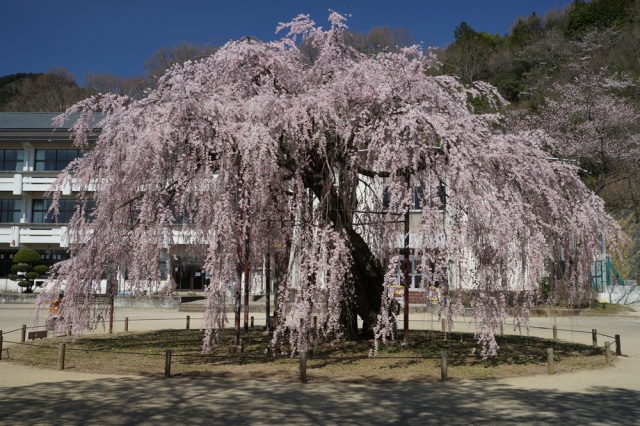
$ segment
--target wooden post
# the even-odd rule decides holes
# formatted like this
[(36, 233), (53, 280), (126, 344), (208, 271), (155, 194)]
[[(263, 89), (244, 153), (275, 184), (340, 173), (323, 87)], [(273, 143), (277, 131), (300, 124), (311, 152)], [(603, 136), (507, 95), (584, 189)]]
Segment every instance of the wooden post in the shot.
[(605, 342), (605, 360), (607, 365), (611, 364), (612, 360), (611, 353), (610, 342)]
[(548, 370), (548, 374), (550, 375), (554, 375), (555, 373), (554, 360), (553, 352), (553, 348), (547, 348), (547, 354)]
[(252, 328), (253, 330), (254, 326), (254, 316), (251, 316), (250, 319), (250, 328)]
[(189, 330), (190, 328), (190, 317), (188, 314), (186, 317), (186, 329)]
[(592, 344), (594, 348), (598, 346), (597, 343), (597, 331), (596, 329), (592, 329)]
[(3, 343), (3, 333), (1, 329), (0, 331), (0, 360), (2, 359)]
[(129, 318), (127, 317), (125, 317), (125, 321), (124, 330), (126, 332), (128, 332), (129, 320)]
[(616, 355), (620, 356), (621, 354), (622, 356), (620, 340), (620, 335), (616, 333), (615, 337), (616, 351)]
[(554, 342), (557, 341), (557, 328), (554, 324), (553, 329), (553, 340)]
[(441, 381), (445, 382), (448, 381), (448, 365), (447, 360), (448, 354), (447, 350), (442, 350), (441, 353)]
[(170, 376), (171, 378), (171, 357), (172, 351), (169, 349), (166, 350), (165, 365), (165, 377), (169, 378)]
[(442, 333), (446, 333), (446, 324), (445, 319), (442, 319), (441, 322)]
[(64, 343), (60, 343), (59, 346), (58, 368), (60, 370), (64, 370), (65, 362), (65, 356), (66, 344)]
[(21, 342), (24, 343), (26, 339), (26, 327), (28, 327), (24, 324), (22, 325), (21, 334)]
[(307, 353), (305, 351), (301, 351), (300, 354), (300, 379), (302, 383), (307, 383), (306, 368)]

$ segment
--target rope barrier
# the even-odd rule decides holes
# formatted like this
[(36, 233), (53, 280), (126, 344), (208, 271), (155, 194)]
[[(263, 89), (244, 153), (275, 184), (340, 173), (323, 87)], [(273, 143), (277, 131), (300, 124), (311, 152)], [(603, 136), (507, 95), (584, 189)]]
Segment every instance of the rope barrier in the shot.
[(13, 341), (3, 340), (4, 343), (10, 343), (19, 345), (37, 347), (46, 348), (50, 348), (50, 346), (40, 345), (33, 343), (19, 342)]
[[(253, 359), (254, 360), (290, 359), (294, 360), (293, 356), (254, 355), (238, 354), (234, 357), (227, 355), (223, 355), (205, 354), (193, 352), (188, 352), (178, 353), (172, 352), (172, 357), (213, 358), (227, 359), (232, 358), (243, 360)], [(364, 355), (344, 356), (328, 356), (316, 355), (309, 360), (352, 360), (375, 359), (389, 360), (408, 359), (440, 359), (440, 356), (420, 356), (380, 355), (373, 357), (363, 354)], [(125, 355), (164, 356), (164, 353), (152, 352), (118, 351), (86, 348), (68, 347), (66, 351), (86, 352)], [(448, 356), (456, 358), (475, 359), (484, 361), (518, 357), (523, 358), (531, 358), (533, 355), (521, 354), (511, 354), (507, 356), (490, 357), (485, 359), (478, 355), (472, 355), (450, 352)], [(59, 347), (32, 343), (26, 343), (5, 340), (4, 342), (25, 346), (56, 350)]]
[[(176, 353), (172, 351), (172, 357), (211, 358), (249, 360), (247, 359), (260, 360), (265, 360), (278, 359), (282, 360), (295, 359), (293, 356), (285, 355), (278, 356), (268, 355), (257, 355), (235, 354), (237, 356), (206, 354), (191, 352)], [(440, 359), (440, 356), (432, 355), (395, 355), (389, 356), (383, 355), (379, 355), (372, 357), (367, 354), (362, 355), (342, 356), (321, 356), (315, 355), (309, 360), (352, 360), (375, 359), (387, 360), (404, 359)], [(113, 355), (133, 355), (156, 356), (164, 356), (164, 353), (154, 352), (119, 351), (98, 349), (67, 347), (66, 351), (84, 352), (103, 353)], [(449, 356), (455, 358), (476, 359), (482, 361), (499, 360), (507, 358), (529, 358), (534, 357), (537, 355), (519, 354), (510, 354), (507, 356), (490, 357), (485, 359), (478, 355), (464, 355), (450, 351)], [(24, 343), (5, 340), (5, 343), (10, 343), (18, 345), (34, 347), (45, 349), (57, 350), (58, 346), (41, 345), (33, 343)]]
[[(102, 353), (112, 355), (140, 355), (158, 357), (165, 356), (169, 370), (165, 370), (165, 375), (170, 374), (171, 357), (186, 359), (196, 359), (223, 360), (240, 362), (249, 361), (291, 360), (297, 362), (295, 355), (253, 354), (240, 353), (220, 355), (194, 352), (173, 353), (173, 350), (167, 350), (163, 353), (157, 352), (120, 351), (74, 347), (68, 347), (69, 351), (92, 353)], [(501, 354), (495, 357), (484, 358), (478, 354), (470, 354), (466, 350), (465, 353), (448, 353), (449, 359), (472, 359), (481, 362), (506, 362), (519, 359), (537, 359), (543, 355), (537, 354)], [(446, 355), (389, 355), (379, 354), (373, 359), (386, 360), (440, 360), (443, 364), (446, 363)], [(363, 360), (372, 358), (367, 354), (347, 356), (316, 355), (309, 358), (309, 362)], [(587, 331), (536, 326), (528, 326), (527, 329), (548, 330), (554, 330), (554, 340), (558, 331), (599, 335), (608, 338), (617, 339), (617, 337), (599, 333), (594, 329)], [(172, 318), (127, 318), (123, 320), (115, 320), (112, 322), (153, 321), (181, 321), (185, 317), (174, 317)], [(5, 343), (56, 350), (58, 347), (39, 344), (10, 341), (4, 340)], [(617, 359), (618, 354), (610, 350), (619, 343), (615, 340), (608, 343), (607, 357), (609, 364)], [(415, 323), (430, 323), (434, 332), (440, 324), (440, 317), (437, 322), (432, 318), (409, 321)], [(271, 340), (271, 336), (252, 336), (251, 341), (256, 342), (262, 342)], [(38, 329), (46, 326), (23, 327), (3, 333), (6, 335), (27, 329)], [(473, 319), (468, 321), (453, 321), (448, 324), (470, 326), (474, 325)], [(198, 321), (204, 318), (193, 318), (189, 315), (187, 319), (187, 329), (190, 320)], [(443, 334), (454, 336), (456, 331), (451, 330)], [(464, 330), (455, 330), (461, 334)], [(61, 358), (64, 360), (64, 350)], [(151, 332), (158, 330), (144, 330)], [(176, 331), (183, 330), (179, 327)], [(61, 347), (66, 344), (60, 343)], [(65, 335), (57, 335), (61, 337)]]

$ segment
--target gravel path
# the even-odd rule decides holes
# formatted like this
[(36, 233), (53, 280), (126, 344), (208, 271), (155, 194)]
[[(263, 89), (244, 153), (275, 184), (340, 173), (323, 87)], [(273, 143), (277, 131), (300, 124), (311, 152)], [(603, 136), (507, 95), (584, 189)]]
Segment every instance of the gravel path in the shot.
[[(557, 326), (559, 339), (591, 344), (591, 328), (608, 335), (621, 334), (623, 356), (615, 359), (613, 366), (595, 371), (496, 380), (415, 384), (383, 384), (372, 386), (352, 384), (285, 384), (260, 381), (232, 382), (175, 378), (167, 379), (87, 374), (70, 371), (40, 370), (19, 366), (5, 360), (0, 361), (0, 425), (60, 424), (128, 424), (153, 425), (176, 424), (403, 424), (499, 424), (640, 425), (640, 312), (631, 315), (611, 317), (533, 318), (532, 325), (536, 327)], [(130, 329), (185, 327), (186, 313), (165, 309), (120, 310), (118, 319), (130, 318)], [(20, 327), (27, 320), (28, 310), (16, 305), (0, 305), (0, 328), (7, 330)], [(550, 338), (550, 330), (533, 328), (531, 334)], [(201, 314), (191, 313), (192, 328), (198, 327)], [(424, 325), (430, 324), (430, 318), (424, 317)], [(133, 321), (145, 317), (150, 321)]]

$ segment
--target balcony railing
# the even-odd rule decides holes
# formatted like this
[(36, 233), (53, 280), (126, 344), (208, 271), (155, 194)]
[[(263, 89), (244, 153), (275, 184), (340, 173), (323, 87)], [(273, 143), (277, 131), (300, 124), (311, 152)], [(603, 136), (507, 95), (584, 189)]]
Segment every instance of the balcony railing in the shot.
[[(24, 192), (46, 192), (56, 180), (59, 172), (33, 172), (29, 171), (21, 172), (5, 172), (0, 172), (0, 191), (5, 192), (10, 192), (14, 195), (20, 195)], [(70, 195), (72, 191), (72, 184), (63, 189), (63, 195)]]
[(6, 224), (0, 225), (0, 244), (9, 244), (10, 247), (18, 247), (22, 244), (55, 244), (61, 247), (68, 247), (67, 231), (68, 229), (67, 225), (49, 224), (19, 223), (21, 224)]

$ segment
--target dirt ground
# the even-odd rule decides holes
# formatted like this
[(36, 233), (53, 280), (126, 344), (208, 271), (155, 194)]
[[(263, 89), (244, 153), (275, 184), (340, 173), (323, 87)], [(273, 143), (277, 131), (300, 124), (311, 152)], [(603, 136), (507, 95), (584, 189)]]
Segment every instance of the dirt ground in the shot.
[[(154, 379), (131, 376), (114, 376), (76, 373), (72, 371), (40, 370), (20, 366), (3, 359), (0, 363), (0, 425), (61, 424), (139, 424), (143, 425), (188, 424), (531, 424), (638, 424), (640, 417), (640, 311), (623, 316), (587, 317), (533, 318), (531, 334), (550, 338), (550, 330), (535, 327), (557, 327), (559, 339), (590, 344), (592, 328), (607, 336), (621, 335), (622, 356), (615, 358), (612, 366), (601, 370), (562, 374), (462, 382), (365, 385), (337, 383), (313, 384), (287, 384), (258, 381), (231, 382), (220, 380), (184, 378)], [(190, 315), (191, 328), (199, 327), (201, 314), (164, 309), (123, 309), (118, 312), (116, 327), (123, 327), (124, 318), (129, 317), (129, 330), (185, 327), (186, 315)], [(19, 337), (19, 332), (6, 333), (29, 323), (30, 308), (16, 305), (0, 305), (0, 325), (6, 341)], [(417, 316), (411, 327), (437, 327), (438, 323), (427, 315)], [(471, 331), (471, 324), (457, 323), (458, 331)], [(504, 332), (519, 332), (507, 328)]]

